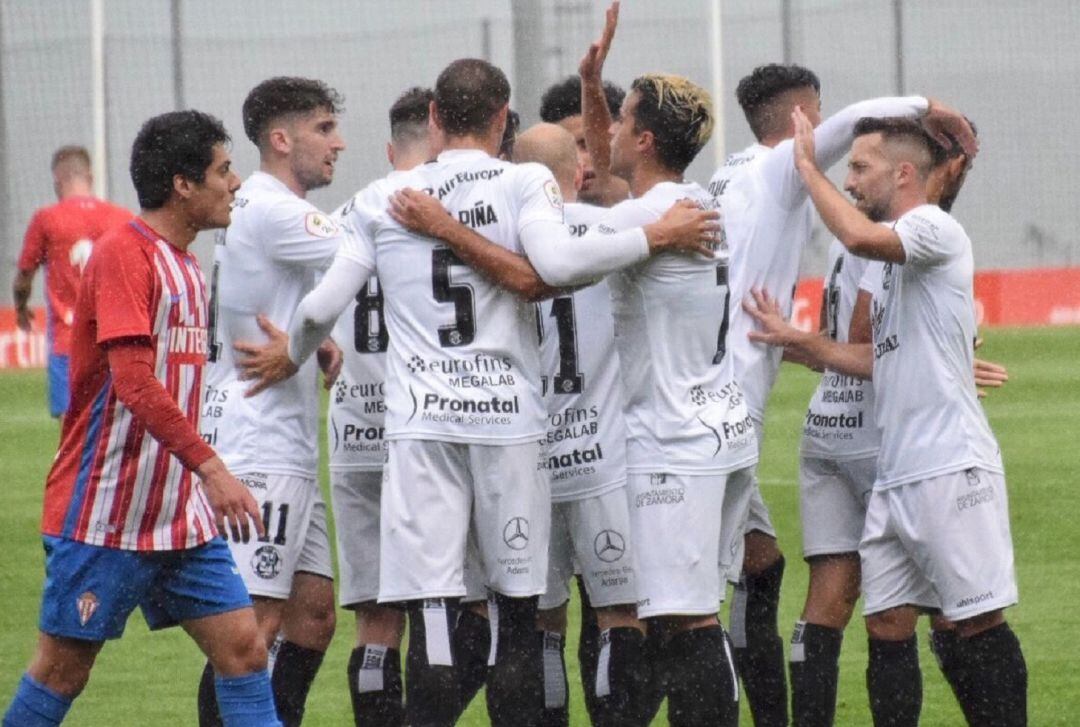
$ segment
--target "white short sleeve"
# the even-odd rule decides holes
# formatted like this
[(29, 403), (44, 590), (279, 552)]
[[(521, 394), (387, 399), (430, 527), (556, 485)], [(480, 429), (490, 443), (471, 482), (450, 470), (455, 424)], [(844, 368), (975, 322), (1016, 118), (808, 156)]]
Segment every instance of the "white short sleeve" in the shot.
[(266, 209), (262, 225), (263, 230), (262, 243), (268, 257), (279, 263), (324, 269), (328, 267), (344, 236), (340, 226), (331, 216), (320, 211), (300, 197), (288, 198), (284, 196)]
[(905, 252), (905, 264), (926, 266), (938, 264), (954, 257), (963, 251), (964, 235), (955, 233), (956, 223), (945, 213), (934, 205), (923, 205), (908, 212), (900, 217), (894, 228)]

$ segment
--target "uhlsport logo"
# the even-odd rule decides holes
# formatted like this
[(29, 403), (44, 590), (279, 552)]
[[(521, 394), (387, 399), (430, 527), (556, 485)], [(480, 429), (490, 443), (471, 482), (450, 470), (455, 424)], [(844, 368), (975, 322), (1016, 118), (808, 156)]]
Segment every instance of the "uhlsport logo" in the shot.
[(92, 617), (98, 608), (100, 602), (96, 595), (92, 592), (88, 591), (80, 595), (76, 601), (77, 610), (79, 615), (80, 625), (85, 626)]
[(529, 540), (529, 523), (527, 519), (523, 517), (512, 517), (504, 527), (503, 534), (503, 538), (506, 545), (514, 550), (522, 550), (527, 547)]
[(608, 529), (599, 532), (594, 540), (594, 551), (597, 557), (602, 561), (607, 563), (611, 563), (621, 559), (625, 552), (625, 541), (622, 535), (616, 531)]
[(251, 566), (256, 575), (263, 579), (269, 580), (276, 577), (280, 571), (281, 567), (281, 557), (277, 549), (271, 545), (263, 545), (256, 550), (251, 559)]

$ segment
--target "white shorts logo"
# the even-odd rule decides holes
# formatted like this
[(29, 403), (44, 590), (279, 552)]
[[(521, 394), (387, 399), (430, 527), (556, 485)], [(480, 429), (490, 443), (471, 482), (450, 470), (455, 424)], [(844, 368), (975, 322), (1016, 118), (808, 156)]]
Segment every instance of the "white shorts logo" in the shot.
[(271, 545), (265, 545), (258, 548), (253, 555), (251, 561), (251, 566), (256, 575), (263, 579), (269, 580), (277, 576), (281, 569), (281, 557), (277, 549)]
[(529, 540), (529, 524), (528, 520), (522, 517), (515, 517), (510, 519), (504, 527), (503, 534), (503, 538), (506, 545), (514, 550), (522, 550), (527, 547)]
[(602, 561), (607, 563), (611, 563), (621, 559), (625, 551), (625, 542), (623, 536), (619, 533), (613, 530), (606, 529), (599, 532), (594, 541), (594, 551), (597, 557)]

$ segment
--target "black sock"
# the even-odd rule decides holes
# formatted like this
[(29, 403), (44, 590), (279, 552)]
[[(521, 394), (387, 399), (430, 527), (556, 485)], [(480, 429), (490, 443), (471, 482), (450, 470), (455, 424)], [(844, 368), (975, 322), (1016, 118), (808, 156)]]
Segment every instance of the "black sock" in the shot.
[(647, 681), (643, 688), (639, 706), (641, 710), (640, 723), (647, 725), (652, 723), (659, 711), (667, 691), (668, 670), (667, 653), (668, 630), (660, 619), (650, 619), (647, 625), (647, 630), (643, 646), (643, 664)]
[(487, 619), (468, 608), (462, 607), (459, 613), (453, 637), (453, 653), (456, 672), (459, 680), (460, 710), (458, 716), (463, 713), (487, 679), (490, 648), (490, 626)]
[(278, 650), (271, 677), (271, 682), (277, 714), (284, 727), (297, 727), (302, 722), (306, 701), (310, 688), (324, 657), (324, 652), (300, 646), (288, 641), (283, 641)]
[(741, 631), (744, 638), (735, 639), (735, 658), (747, 695), (754, 724), (758, 727), (786, 727), (788, 721), (786, 673), (783, 642), (778, 629), (778, 606), (785, 561), (783, 556), (759, 574), (745, 574), (736, 588), (736, 596), (732, 604), (732, 632)]
[(212, 665), (207, 662), (202, 673), (199, 684), (197, 702), (199, 727), (223, 727), (223, 723), (220, 715), (214, 683), (215, 674)]
[(459, 606), (456, 599), (428, 599), (409, 603), (409, 644), (406, 659), (406, 711), (409, 724), (415, 727), (448, 727), (454, 724), (461, 711), (458, 678), (454, 665), (451, 642)]
[(569, 723), (568, 698), (568, 683), (566, 672), (564, 651), (565, 647), (565, 637), (559, 632), (539, 632), (542, 640), (542, 663), (544, 686), (544, 705), (541, 723), (544, 727), (566, 727)]
[(539, 724), (544, 706), (542, 658), (542, 644), (536, 629), (538, 597), (514, 598), (493, 592), (489, 598), (489, 616), (492, 633), (492, 649), (494, 660), (488, 673), (486, 697), (489, 715), (493, 727), (532, 727)]
[(956, 646), (958, 638), (954, 629), (930, 630), (930, 646), (940, 670), (949, 684), (969, 723), (971, 722), (971, 716), (966, 713), (966, 683), (966, 674), (957, 659), (956, 652)]
[(581, 608), (581, 620), (578, 653), (579, 665), (585, 702), (587, 711), (594, 724), (597, 707), (594, 688), (589, 685), (595, 685), (596, 675), (596, 666), (600, 650), (599, 633), (595, 609), (592, 608), (582, 577), (578, 574), (577, 579)]
[(648, 708), (648, 689), (650, 676), (644, 665), (644, 634), (636, 628), (628, 627), (604, 629), (600, 639), (601, 647), (596, 670), (597, 678), (592, 686), (597, 702), (597, 713), (591, 716), (594, 725), (598, 727), (626, 727), (644, 723), (644, 715)]
[(355, 724), (367, 727), (398, 727), (404, 724), (405, 714), (404, 709), (400, 654), (398, 650), (378, 645), (359, 645), (351, 653), (347, 668), (349, 691), (353, 709)]
[(791, 643), (791, 658), (790, 663), (792, 720), (795, 727), (831, 726), (834, 722), (839, 670), (839, 658), (843, 636), (842, 630), (800, 621), (796, 623)]
[(867, 671), (867, 685), (872, 716), (875, 727), (903, 727), (918, 724), (922, 701), (922, 686), (916, 636), (903, 641), (869, 640), (869, 653)]
[(739, 724), (738, 686), (729, 643), (723, 629), (718, 624), (714, 627), (690, 629), (673, 635), (667, 645), (667, 660), (670, 670), (668, 701), (668, 717), (671, 727), (697, 727), (701, 725), (713, 725), (719, 727)]
[(1028, 675), (1026, 665), (1019, 641), (1006, 622), (968, 638), (958, 637), (956, 641), (955, 657), (959, 668), (965, 675), (961, 683), (964, 690), (958, 696), (970, 724), (1012, 727), (1027, 724), (1027, 695)]

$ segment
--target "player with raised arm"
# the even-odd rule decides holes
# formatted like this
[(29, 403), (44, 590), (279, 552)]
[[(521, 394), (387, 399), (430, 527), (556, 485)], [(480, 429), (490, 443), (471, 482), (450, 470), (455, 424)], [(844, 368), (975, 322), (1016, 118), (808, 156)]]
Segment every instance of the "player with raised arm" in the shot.
[(181, 624), (214, 666), (216, 695), (226, 726), (277, 725), (266, 666), (268, 651), (260, 638), (250, 600), (220, 531), (249, 535), (251, 518), (260, 537), (264, 532), (255, 501), (198, 434), (208, 315), (204, 281), (196, 258), (187, 250), (199, 231), (227, 226), (239, 180), (231, 168), (227, 134), (219, 120), (194, 110), (154, 116), (141, 127), (132, 147), (130, 170), (142, 210), (139, 217), (101, 237), (83, 275), (72, 329), (72, 399), (55, 461), (47, 479), (42, 526), (46, 574), (36, 652), (4, 716), (4, 726), (58, 725), (86, 683), (104, 641), (121, 637), (129, 614), (139, 606), (152, 629)]
[[(735, 93), (758, 143), (730, 157), (710, 181), (710, 190), (721, 202), (731, 254), (731, 281), (733, 300), (743, 300), (753, 287), (765, 287), (777, 296), (785, 310), (790, 310), (802, 252), (811, 235), (813, 212), (804, 184), (792, 165), (792, 109), (801, 108), (816, 128), (817, 160), (824, 170), (839, 160), (851, 146), (853, 125), (863, 116), (897, 116), (922, 117), (936, 128), (953, 130), (966, 148), (974, 149), (975, 140), (962, 116), (924, 97), (882, 98), (854, 103), (820, 123), (819, 79), (806, 68), (773, 64), (759, 67), (741, 81)], [(784, 562), (766, 506), (755, 481), (753, 489), (728, 502), (724, 516), (746, 520), (743, 554), (734, 557), (742, 566), (731, 608), (732, 640), (756, 725), (783, 725), (788, 722), (783, 643), (776, 624)], [(760, 437), (763, 433), (765, 406), (779, 367), (781, 352), (750, 341), (746, 336), (754, 322), (736, 305), (731, 316), (731, 353)]]
[[(321, 284), (303, 301), (290, 327), (287, 357), (275, 343), (251, 364), (251, 372), (265, 383), (281, 378), (310, 356), (318, 339), (378, 266), (389, 332), (386, 435), (391, 444), (383, 494), (379, 601), (410, 604), (410, 646), (406, 661), (407, 709), (411, 722), (441, 724), (451, 721), (459, 710), (450, 637), (458, 599), (465, 593), (462, 577), (466, 536), (471, 527), (476, 536), (490, 593), (493, 662), (487, 688), (489, 713), (494, 724), (537, 724), (543, 705), (540, 650), (536, 629), (537, 597), (545, 588), (550, 507), (549, 483), (539, 466), (539, 442), (544, 432), (534, 308), (466, 266), (451, 248), (403, 229), (384, 208), (391, 186), (376, 206), (355, 205), (349, 219), (356, 239), (349, 254), (339, 254)], [(564, 225), (561, 195), (550, 172), (536, 164), (513, 165), (494, 159), (504, 128), (510, 86), (500, 70), (482, 60), (464, 59), (449, 64), (436, 83), (432, 117), (447, 139), (437, 161), (417, 168), (394, 186), (425, 189), (440, 198), (454, 216), (438, 211), (450, 239), (463, 232), (466, 257), (469, 243), (489, 244), (459, 221), (485, 230), (515, 262), (525, 252), (551, 286), (576, 286), (664, 249), (696, 249), (715, 224), (715, 215), (679, 205), (660, 222), (613, 235), (574, 240)]]
[[(845, 344), (794, 330), (783, 321), (780, 305), (756, 290), (756, 306), (745, 306), (765, 331), (751, 332), (754, 340), (795, 348), (799, 355), (842, 373), (873, 378), (876, 415), (882, 434), (876, 479), (859, 548), (870, 656), (867, 678), (875, 724), (917, 724), (921, 705), (921, 683), (914, 625), (920, 610), (936, 611), (957, 626), (947, 675), (970, 724), (1026, 725), (1027, 672), (1019, 642), (1004, 619), (1003, 610), (1017, 600), (1006, 492), (999, 449), (977, 397), (972, 344), (975, 333), (972, 247), (966, 233), (948, 213), (926, 202), (927, 176), (944, 151), (919, 125), (907, 119), (865, 119), (858, 123), (846, 187), (857, 203), (851, 206), (823, 175), (814, 160), (814, 136), (808, 119), (795, 111), (795, 163), (824, 222), (851, 253), (884, 263), (870, 267), (859, 286), (872, 292), (873, 343)], [(875, 220), (897, 220), (893, 226), (876, 225)]]
[[(328, 419), (329, 459), (332, 505), (336, 530), (341, 606), (356, 612), (356, 642), (348, 662), (348, 683), (356, 726), (394, 727), (405, 723), (400, 650), (406, 615), (399, 607), (378, 604), (380, 495), (387, 446), (384, 436), (386, 373), (386, 352), (389, 341), (384, 309), (384, 296), (377, 278), (372, 277), (338, 320), (331, 335), (343, 346), (343, 368), (331, 391)], [(389, 109), (390, 137), (386, 154), (393, 169), (386, 183), (436, 156), (441, 147), (429, 123), (429, 106), (434, 94), (428, 89), (416, 87), (405, 91)], [(354, 203), (350, 200), (332, 215), (339, 224), (345, 224)], [(364, 191), (356, 197), (362, 203)]]
[[(317, 275), (328, 266), (343, 237), (340, 226), (305, 199), (307, 192), (331, 183), (338, 153), (345, 148), (336, 123), (342, 100), (337, 92), (316, 80), (278, 76), (253, 87), (243, 105), (244, 132), (259, 149), (260, 167), (241, 185), (230, 225), (215, 245), (210, 353), (202, 432), (258, 500), (269, 536), (263, 539), (245, 539), (229, 543), (255, 604), (261, 630), (269, 646), (281, 635), (272, 671), (277, 711), (285, 725), (300, 724), (307, 694), (332, 637), (335, 623), (332, 568), (325, 510), (317, 479), (319, 398), (314, 360), (297, 377), (254, 396), (246, 396), (234, 344), (263, 337), (255, 316), (285, 327), (302, 297), (314, 287)], [(202, 725), (215, 724), (207, 670), (200, 685), (199, 712)]]
[(42, 265), (46, 267), (47, 333), (48, 352), (47, 375), (49, 412), (54, 417), (62, 417), (69, 403), (69, 362), (71, 330), (80, 277), (88, 261), (94, 242), (109, 230), (130, 220), (132, 215), (128, 210), (92, 196), (93, 180), (89, 153), (82, 146), (63, 146), (52, 157), (51, 167), (57, 204), (36, 210), (26, 231), (13, 285), (13, 296), (18, 328), (30, 333), (33, 314), (28, 305), (35, 271)]

